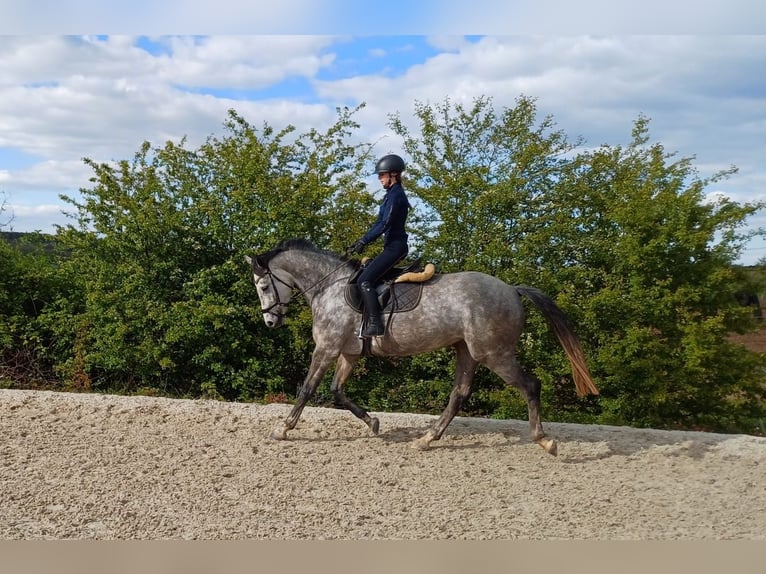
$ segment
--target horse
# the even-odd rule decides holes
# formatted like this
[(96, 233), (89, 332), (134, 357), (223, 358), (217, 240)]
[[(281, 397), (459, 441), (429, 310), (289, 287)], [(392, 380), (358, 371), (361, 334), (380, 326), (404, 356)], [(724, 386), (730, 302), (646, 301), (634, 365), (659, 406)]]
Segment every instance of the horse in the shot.
[(270, 328), (282, 327), (294, 290), (304, 296), (312, 311), (312, 336), (315, 344), (308, 372), (284, 425), (276, 427), (270, 434), (271, 439), (286, 440), (288, 431), (294, 429), (306, 404), (335, 362), (331, 391), (336, 406), (345, 408), (366, 423), (373, 435), (379, 434), (379, 421), (345, 395), (343, 388), (360, 356), (410, 356), (452, 346), (456, 354), (456, 373), (448, 404), (439, 418), (412, 446), (427, 450), (433, 441), (438, 441), (469, 395), (473, 378), (479, 365), (485, 365), (506, 383), (518, 389), (527, 401), (531, 439), (552, 455), (557, 455), (557, 441), (545, 434), (540, 419), (541, 382), (534, 375), (523, 370), (516, 356), (516, 348), (524, 326), (525, 313), (521, 297), (525, 295), (546, 318), (570, 362), (577, 395), (582, 396), (599, 392), (591, 377), (581, 346), (562, 311), (550, 297), (537, 288), (521, 285), (510, 285), (491, 275), (473, 271), (436, 274), (423, 285), (419, 304), (412, 310), (390, 316), (384, 336), (373, 338), (366, 348), (358, 333), (361, 314), (346, 301), (345, 293), (350, 279), (359, 269), (360, 262), (317, 247), (305, 239), (288, 239), (262, 254), (245, 258), (251, 269), (265, 324)]

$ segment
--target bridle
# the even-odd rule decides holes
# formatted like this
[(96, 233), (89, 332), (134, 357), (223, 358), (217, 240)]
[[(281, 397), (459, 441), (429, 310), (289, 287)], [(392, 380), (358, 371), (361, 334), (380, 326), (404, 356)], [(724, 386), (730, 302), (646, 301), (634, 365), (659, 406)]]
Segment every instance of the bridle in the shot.
[[(280, 298), (279, 291), (276, 286), (277, 282), (286, 286), (291, 290), (297, 288), (297, 285), (291, 284), (282, 279), (272, 272), (267, 263), (263, 263), (257, 262), (257, 258), (252, 260), (252, 269), (255, 274), (261, 276), (268, 276), (275, 296), (276, 300), (273, 304), (266, 308), (262, 308), (262, 314), (269, 313), (281, 319), (285, 317), (289, 302), (282, 302)], [(303, 295), (314, 289), (323, 282), (331, 275), (347, 263), (343, 261), (337, 266), (313, 284), (307, 288), (299, 291), (298, 296)], [(277, 311), (271, 311), (277, 307)]]
[[(277, 277), (268, 267), (265, 267), (265, 273), (270, 279), (272, 289), (275, 295), (276, 301), (270, 307), (261, 309), (263, 314), (269, 313), (281, 319), (286, 316), (286, 312), (289, 302), (283, 303), (280, 299), (279, 291), (276, 287), (276, 282), (281, 283), (292, 290), (296, 287)], [(275, 307), (278, 308), (276, 312), (272, 311)]]

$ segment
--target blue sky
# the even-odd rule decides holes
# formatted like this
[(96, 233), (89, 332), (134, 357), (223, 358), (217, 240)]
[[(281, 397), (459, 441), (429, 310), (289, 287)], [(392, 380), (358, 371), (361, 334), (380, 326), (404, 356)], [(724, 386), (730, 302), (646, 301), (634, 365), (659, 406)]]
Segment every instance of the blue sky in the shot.
[[(5, 229), (53, 231), (53, 225), (65, 223), (59, 194), (76, 195), (92, 175), (81, 160), (112, 161), (130, 158), (145, 139), (156, 145), (186, 137), (192, 146), (221, 131), (228, 109), (234, 108), (253, 124), (295, 125), (300, 131), (333, 123), (337, 106), (364, 103), (359, 137), (375, 144), (379, 152), (397, 151), (398, 141), (385, 124), (391, 112), (411, 120), (414, 102), (469, 101), (480, 96), (492, 97), (496, 109), (512, 105), (520, 94), (537, 99), (539, 119), (549, 114), (572, 140), (582, 136), (586, 146), (626, 144), (636, 117), (649, 116), (651, 138), (683, 156), (693, 156), (702, 177), (736, 165), (739, 173), (707, 190), (743, 201), (766, 200), (766, 9), (760, 0), (711, 0), (705, 3), (646, 0), (640, 3), (586, 0), (577, 3), (548, 1), (384, 3), (283, 1), (265, 4), (231, 0), (139, 1), (107, 11), (98, 0), (50, 2), (4, 1), (0, 35), (0, 197), (6, 203), (0, 219)], [(751, 243), (741, 262), (749, 264), (766, 255), (766, 241), (759, 239)], [(766, 213), (751, 219), (750, 228), (766, 227)]]

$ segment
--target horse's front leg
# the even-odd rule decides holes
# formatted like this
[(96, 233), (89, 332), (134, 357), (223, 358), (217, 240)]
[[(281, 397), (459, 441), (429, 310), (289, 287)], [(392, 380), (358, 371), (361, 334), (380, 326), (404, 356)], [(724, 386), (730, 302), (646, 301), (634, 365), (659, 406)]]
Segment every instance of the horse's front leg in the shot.
[(343, 391), (343, 386), (350, 375), (358, 358), (351, 358), (341, 354), (337, 362), (331, 388), (336, 406), (344, 408), (351, 411), (354, 415), (364, 421), (376, 436), (379, 431), (379, 421), (376, 417), (371, 417), (366, 410), (359, 406), (347, 397)]
[(335, 356), (319, 349), (315, 349), (312, 358), (311, 364), (306, 378), (299, 392), (293, 407), (283, 426), (275, 428), (270, 435), (270, 439), (281, 440), (287, 439), (287, 431), (294, 429), (308, 400), (313, 396), (318, 386), (334, 360)]

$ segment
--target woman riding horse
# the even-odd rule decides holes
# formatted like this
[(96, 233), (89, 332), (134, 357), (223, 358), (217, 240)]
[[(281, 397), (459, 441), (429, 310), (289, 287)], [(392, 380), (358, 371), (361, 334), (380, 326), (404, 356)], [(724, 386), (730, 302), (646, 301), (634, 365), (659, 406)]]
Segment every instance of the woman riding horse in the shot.
[(366, 326), (359, 338), (367, 338), (384, 335), (384, 325), (376, 291), (376, 285), (382, 276), (408, 253), (408, 236), (405, 230), (405, 224), (410, 207), (401, 180), (401, 175), (405, 168), (405, 161), (399, 156), (392, 153), (379, 159), (374, 169), (386, 193), (380, 206), (377, 220), (367, 233), (350, 247), (350, 251), (361, 254), (369, 243), (384, 235), (384, 248), (382, 252), (366, 264), (357, 280), (368, 319)]

